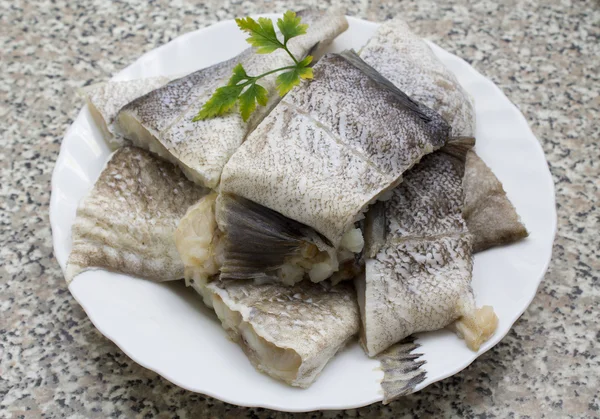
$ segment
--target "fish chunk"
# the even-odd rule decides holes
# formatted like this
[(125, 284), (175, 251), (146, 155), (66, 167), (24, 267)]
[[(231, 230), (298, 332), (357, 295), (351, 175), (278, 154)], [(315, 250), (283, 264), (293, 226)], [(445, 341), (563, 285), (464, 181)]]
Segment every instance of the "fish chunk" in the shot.
[[(339, 250), (369, 205), (382, 198), (402, 180), (402, 175), (425, 155), (443, 146), (447, 140), (450, 128), (437, 113), (416, 103), (363, 62), (355, 53), (348, 51), (342, 54), (327, 54), (314, 68), (314, 80), (295, 89), (283, 99), (234, 154), (223, 171), (220, 193), (238, 196), (277, 213), (272, 225), (267, 226), (269, 218), (249, 220), (258, 238), (261, 230), (278, 230), (280, 216), (314, 230), (323, 243), (316, 243), (309, 237), (298, 235), (297, 240), (315, 244), (319, 251), (325, 251), (327, 246)], [(245, 218), (239, 205), (233, 211), (227, 202), (217, 206), (217, 220), (228, 246), (239, 248), (244, 245), (234, 223), (230, 219)], [(263, 235), (264, 240), (236, 261), (236, 268), (255, 267), (254, 275), (259, 275), (261, 267), (255, 261), (281, 244)], [(269, 266), (262, 266), (263, 273)]]
[(100, 83), (85, 87), (81, 89), (81, 94), (85, 99), (91, 114), (97, 126), (100, 130), (105, 140), (111, 148), (115, 149), (124, 145), (124, 140), (118, 133), (114, 123), (120, 109), (127, 104), (140, 97), (166, 84), (170, 80), (166, 77), (154, 77), (141, 79), (124, 81), (111, 81)]
[[(234, 58), (175, 80), (163, 87), (153, 91), (125, 106), (118, 114), (118, 125), (120, 132), (137, 146), (148, 149), (181, 168), (188, 178), (198, 184), (212, 188), (218, 185), (222, 169), (233, 153), (242, 143), (248, 134), (264, 117), (280, 99), (275, 88), (276, 75), (267, 76), (260, 82), (271, 93), (267, 107), (259, 107), (245, 123), (238, 112), (231, 112), (221, 117), (192, 123), (193, 118), (218, 87), (226, 84), (235, 65), (241, 62), (249, 75), (256, 75), (290, 64), (290, 58), (285, 51), (279, 50), (267, 55), (260, 55), (249, 49)], [(297, 13), (309, 27), (307, 34), (292, 39), (286, 44), (295, 56), (302, 57), (310, 53), (317, 58), (332, 40), (347, 28), (347, 22), (344, 16), (337, 12), (325, 12), (306, 10)]]
[(437, 111), (452, 128), (452, 137), (473, 137), (475, 133), (475, 113), (472, 100), (453, 74), (435, 55), (427, 43), (417, 35), (411, 31), (407, 23), (400, 19), (394, 19), (381, 24), (376, 33), (361, 50), (360, 57), (413, 99)]
[[(381, 25), (375, 34), (361, 51), (361, 57), (374, 68), (412, 98), (437, 111), (452, 126), (452, 137), (471, 137), (475, 136), (476, 122), (473, 100), (460, 84), (454, 75), (435, 55), (427, 43), (411, 31), (407, 24), (401, 19), (394, 19)], [(521, 222), (515, 208), (508, 199), (501, 184), (493, 173), (472, 149), (467, 156), (466, 168), (463, 187), (465, 194), (463, 214), (470, 231), (474, 236), (473, 251), (478, 252), (497, 245), (509, 244), (528, 236), (527, 230)]]
[(232, 339), (240, 345), (252, 364), (256, 369), (290, 385), (305, 388), (313, 383), (330, 359), (358, 333), (360, 321), (355, 292), (350, 282), (333, 286), (327, 283), (316, 284), (305, 281), (290, 287), (274, 284), (265, 284), (259, 285), (246, 281), (235, 281), (223, 282), (217, 281), (209, 283), (206, 287), (212, 298), (212, 304), (224, 328)]
[(65, 276), (68, 283), (78, 274), (89, 269), (103, 269), (145, 278), (156, 281), (180, 280), (184, 275), (184, 265), (179, 256), (174, 240), (175, 229), (187, 208), (209, 192), (197, 186), (185, 178), (178, 168), (153, 156), (146, 151), (135, 147), (126, 146), (119, 149), (112, 155), (91, 191), (80, 203), (72, 230), (72, 250), (68, 259)]
[(356, 280), (356, 284), (363, 325), (361, 340), (368, 354), (374, 356), (413, 333), (441, 329), (458, 320), (468, 346), (474, 350), (494, 332), (498, 318), (487, 308), (477, 309), (471, 285), (472, 259), (472, 237), (462, 216), (462, 180), (467, 149), (473, 144), (465, 141), (427, 156), (412, 170), (406, 174), (403, 183), (393, 191), (392, 198), (384, 203), (378, 203), (376, 210), (369, 213), (366, 223), (369, 234), (379, 234), (381, 237), (369, 237), (364, 275)]
[(464, 195), (464, 203), (463, 214), (469, 230), (474, 237), (473, 246), (473, 252), (479, 252), (495, 246), (510, 244), (528, 236), (528, 232), (522, 223), (514, 207), (508, 198), (501, 183), (481, 158), (472, 150), (467, 155), (465, 175), (463, 181)]

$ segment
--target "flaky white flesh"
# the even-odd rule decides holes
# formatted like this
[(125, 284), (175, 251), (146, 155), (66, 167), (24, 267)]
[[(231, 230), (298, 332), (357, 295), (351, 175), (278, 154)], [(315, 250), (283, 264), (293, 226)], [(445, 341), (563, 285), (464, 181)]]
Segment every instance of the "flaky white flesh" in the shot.
[(73, 243), (66, 270), (66, 279), (68, 283), (78, 274), (89, 269), (104, 269), (160, 281), (182, 279), (184, 272), (184, 266), (177, 252), (174, 239), (175, 230), (186, 209), (208, 192), (186, 179), (178, 168), (153, 156), (145, 150), (127, 146), (116, 151), (111, 157), (89, 194), (80, 202), (72, 232)]
[(256, 369), (290, 385), (305, 388), (312, 384), (330, 359), (351, 339), (357, 334), (360, 322), (355, 293), (351, 285), (347, 283), (333, 286), (304, 281), (291, 287), (274, 284), (255, 284), (250, 281), (233, 281), (231, 282), (213, 282), (207, 285), (207, 289), (212, 295), (211, 303), (229, 336), (240, 345)]
[(85, 97), (88, 108), (97, 126), (100, 130), (105, 140), (114, 149), (124, 145), (123, 139), (119, 136), (114, 124), (117, 114), (122, 107), (136, 99), (166, 84), (170, 80), (166, 77), (155, 77), (142, 79), (123, 81), (111, 81), (95, 84), (81, 89), (80, 94)]
[(222, 263), (220, 247), (220, 238), (215, 217), (214, 205), (218, 194), (213, 192), (205, 196), (189, 208), (180, 221), (175, 232), (175, 244), (185, 267), (185, 278), (188, 283), (195, 281), (199, 284), (207, 283), (209, 279), (218, 273)]
[[(234, 58), (176, 80), (131, 103), (118, 114), (118, 126), (123, 135), (137, 145), (151, 150), (167, 160), (179, 165), (189, 179), (204, 186), (215, 188), (219, 182), (222, 168), (246, 137), (279, 100), (275, 82), (276, 74), (261, 79), (261, 84), (270, 92), (269, 102), (266, 107), (259, 106), (247, 122), (243, 121), (239, 113), (234, 111), (220, 117), (192, 123), (194, 117), (218, 87), (225, 85), (230, 77), (234, 66), (241, 63), (249, 75), (258, 75), (290, 64), (290, 58), (284, 50), (277, 50), (270, 54), (257, 54), (249, 49)], [(344, 16), (337, 11), (325, 12), (308, 10), (297, 13), (309, 27), (307, 34), (291, 39), (287, 45), (295, 57), (303, 57), (309, 53), (318, 57), (323, 49), (340, 33), (347, 29), (348, 24)], [(316, 51), (311, 49), (318, 44)]]

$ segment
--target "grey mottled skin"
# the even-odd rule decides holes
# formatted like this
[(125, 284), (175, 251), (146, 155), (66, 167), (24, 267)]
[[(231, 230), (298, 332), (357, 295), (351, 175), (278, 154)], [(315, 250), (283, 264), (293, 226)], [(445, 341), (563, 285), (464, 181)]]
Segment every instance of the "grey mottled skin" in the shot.
[(415, 112), (416, 105), (374, 71), (351, 54), (346, 58), (335, 53), (322, 58), (314, 68), (314, 80), (295, 89), (269, 114), (232, 157), (223, 172), (221, 191), (242, 196), (313, 228), (337, 246), (342, 236), (368, 206), (384, 192), (396, 186), (401, 180), (402, 174), (427, 154), (442, 146), (447, 139), (449, 127), (436, 113), (424, 107)]
[[(422, 38), (411, 31), (406, 22), (397, 18), (381, 25), (375, 34), (361, 51), (361, 57), (378, 71), (411, 97), (437, 111), (452, 126), (452, 136), (474, 136), (476, 123), (474, 106), (472, 100), (451, 71), (440, 61)], [(474, 151), (470, 151), (467, 159), (463, 186), (465, 193), (465, 207), (464, 216), (470, 231), (474, 236), (474, 253), (496, 245), (509, 244), (527, 236), (527, 231), (520, 221), (516, 210), (507, 197), (498, 179)]]
[[(231, 310), (240, 314), (235, 325), (223, 318), (223, 314), (218, 309), (218, 305), (214, 304), (218, 314), (231, 337), (240, 344), (254, 366), (261, 371), (294, 386), (307, 387), (312, 384), (330, 359), (353, 337), (359, 332), (360, 320), (355, 291), (351, 284), (345, 283), (332, 286), (327, 283), (315, 284), (309, 281), (303, 281), (291, 287), (274, 284), (257, 285), (250, 281), (211, 282), (206, 288), (213, 294), (213, 301), (218, 298)], [(292, 351), (289, 355), (297, 359), (292, 377), (287, 376), (286, 372), (278, 371), (274, 365), (276, 361), (273, 356), (262, 356), (243, 331), (248, 326), (259, 336), (271, 345)]]
[(175, 246), (174, 233), (178, 223), (188, 207), (208, 192), (186, 179), (178, 168), (153, 156), (142, 149), (126, 146), (116, 151), (110, 159), (90, 193), (80, 203), (72, 231), (73, 243), (66, 270), (66, 279), (69, 283), (76, 275), (86, 270), (100, 268), (158, 281), (165, 281), (183, 278), (184, 267)]
[(437, 152), (425, 157), (414, 169), (407, 173), (403, 183), (395, 189), (391, 200), (378, 204), (385, 206), (385, 239), (379, 249), (367, 249), (368, 254), (376, 255), (367, 259), (364, 277), (357, 278), (356, 282), (363, 324), (361, 335), (363, 345), (370, 356), (376, 355), (402, 339), (416, 332), (436, 330), (444, 327), (476, 308), (471, 286), (472, 256), (472, 238), (462, 217), (462, 182), (464, 162), (444, 152)]
[(520, 220), (518, 214), (506, 195), (501, 183), (486, 164), (474, 151), (470, 151), (467, 156), (463, 186), (465, 195), (463, 212), (469, 231), (474, 235), (473, 252), (482, 251), (494, 246), (510, 244), (528, 236), (528, 232)]
[[(249, 75), (256, 75), (291, 64), (291, 59), (284, 50), (278, 50), (266, 55), (256, 53), (250, 48), (232, 59), (198, 71), (177, 80), (140, 98), (123, 108), (118, 117), (118, 125), (122, 134), (141, 147), (149, 149), (182, 168), (187, 177), (201, 185), (214, 188), (218, 185), (222, 168), (236, 149), (240, 146), (248, 134), (279, 100), (275, 84), (276, 74), (261, 79), (261, 83), (270, 93), (270, 99), (266, 107), (259, 106), (248, 121), (244, 122), (237, 110), (220, 117), (192, 123), (193, 118), (218, 87), (225, 85), (230, 77), (234, 66), (241, 62)], [(347, 28), (347, 21), (341, 13), (308, 10), (297, 13), (309, 27), (307, 34), (292, 39), (286, 44), (295, 57), (303, 57), (318, 43), (319, 49), (314, 54), (318, 56), (323, 48)]]
[(411, 31), (406, 22), (401, 19), (397, 18), (381, 24), (376, 33), (361, 50), (361, 57), (400, 89), (417, 101), (422, 103), (437, 111), (452, 126), (452, 136), (475, 136), (475, 113), (471, 99), (455, 77), (434, 54), (432, 50), (423, 39)]
[(85, 98), (91, 113), (98, 127), (101, 131), (105, 139), (114, 149), (124, 145), (123, 138), (116, 134), (116, 127), (113, 125), (120, 109), (127, 104), (136, 99), (160, 87), (170, 80), (166, 77), (155, 77), (142, 79), (122, 81), (111, 81), (95, 84), (81, 89), (80, 92)]

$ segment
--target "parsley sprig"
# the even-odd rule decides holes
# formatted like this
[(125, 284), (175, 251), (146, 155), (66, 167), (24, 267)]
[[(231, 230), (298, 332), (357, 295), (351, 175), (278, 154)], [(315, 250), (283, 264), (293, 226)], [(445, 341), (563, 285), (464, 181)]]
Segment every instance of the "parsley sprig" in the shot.
[(227, 85), (218, 88), (193, 119), (193, 121), (197, 121), (220, 116), (228, 112), (238, 103), (242, 118), (245, 122), (255, 110), (257, 105), (265, 106), (268, 101), (268, 90), (256, 82), (264, 77), (274, 73), (281, 72), (276, 79), (276, 85), (279, 95), (283, 96), (300, 83), (300, 79), (312, 79), (313, 71), (310, 66), (313, 56), (307, 56), (299, 61), (290, 51), (287, 45), (289, 40), (306, 33), (308, 25), (301, 23), (301, 18), (296, 16), (295, 12), (287, 10), (282, 17), (277, 20), (277, 25), (283, 37), (283, 43), (279, 39), (275, 31), (272, 20), (268, 18), (260, 18), (256, 21), (250, 17), (236, 19), (236, 23), (241, 30), (250, 34), (246, 41), (255, 48), (258, 54), (268, 54), (281, 48), (292, 58), (293, 64), (272, 70), (256, 76), (252, 76), (247, 74), (241, 63), (236, 65)]

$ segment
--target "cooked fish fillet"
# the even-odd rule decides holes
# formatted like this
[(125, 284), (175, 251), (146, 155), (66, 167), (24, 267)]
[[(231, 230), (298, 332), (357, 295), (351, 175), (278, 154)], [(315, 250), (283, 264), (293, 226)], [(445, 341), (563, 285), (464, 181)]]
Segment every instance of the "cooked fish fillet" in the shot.
[[(214, 188), (218, 185), (223, 166), (249, 133), (279, 100), (275, 84), (276, 74), (261, 79), (261, 83), (270, 93), (268, 106), (258, 108), (246, 123), (236, 111), (221, 117), (192, 123), (193, 118), (218, 87), (226, 84), (235, 65), (241, 62), (249, 75), (256, 75), (290, 64), (290, 58), (285, 51), (279, 50), (267, 55), (259, 55), (249, 49), (232, 59), (195, 72), (185, 77), (173, 81), (161, 88), (157, 89), (125, 106), (118, 115), (118, 125), (120, 132), (137, 146), (148, 149), (180, 167), (189, 179), (201, 185)], [(309, 27), (307, 34), (291, 39), (286, 46), (298, 57), (310, 54), (318, 57), (324, 49), (336, 36), (347, 28), (347, 22), (344, 16), (337, 12), (323, 12), (312, 10), (307, 10), (297, 13)]]
[[(438, 114), (423, 106), (417, 104), (359, 59), (355, 53), (327, 54), (314, 68), (314, 80), (292, 90), (249, 136), (246, 142), (237, 150), (223, 170), (220, 193), (239, 196), (275, 212), (280, 216), (314, 229), (327, 245), (339, 249), (348, 233), (370, 204), (382, 197), (402, 180), (402, 174), (427, 154), (444, 145), (448, 137), (449, 127)], [(229, 205), (217, 205), (217, 219), (228, 246), (241, 247), (235, 227), (223, 213), (229, 211), (236, 218), (247, 218), (239, 211), (230, 211)], [(277, 246), (275, 241), (267, 239), (248, 251), (254, 252), (254, 260)], [(268, 224), (269, 220), (249, 220), (258, 238), (261, 230), (277, 230), (280, 226)], [(245, 269), (253, 260), (247, 253), (240, 262)], [(299, 240), (312, 241), (298, 235)], [(317, 243), (319, 250), (325, 249)]]
[(312, 384), (330, 359), (358, 333), (360, 321), (355, 292), (351, 284), (347, 283), (332, 286), (327, 283), (316, 284), (305, 281), (290, 287), (273, 284), (257, 285), (248, 281), (236, 281), (222, 282), (218, 281), (209, 283), (206, 288), (212, 297), (212, 304), (223, 326), (233, 340), (239, 344), (256, 369), (290, 385), (306, 388)]
[(127, 146), (117, 150), (111, 157), (89, 194), (80, 203), (72, 230), (72, 250), (67, 263), (66, 279), (69, 283), (76, 275), (89, 269), (105, 269), (158, 281), (174, 280), (183, 278), (184, 266), (175, 247), (174, 235), (177, 225), (187, 208), (208, 192), (186, 179), (178, 168), (153, 156), (146, 151), (133, 147)]
[[(438, 112), (452, 126), (452, 135), (471, 137), (475, 135), (475, 112), (472, 99), (459, 83), (453, 73), (446, 68), (423, 39), (413, 33), (402, 19), (395, 19), (380, 25), (376, 33), (361, 51), (362, 58), (409, 96)], [(515, 209), (506, 196), (501, 184), (493, 173), (474, 152), (470, 151), (467, 160), (463, 187), (465, 192), (465, 209), (463, 213), (470, 231), (474, 236), (473, 252), (481, 251), (493, 246), (515, 242), (527, 236), (527, 232), (520, 220)]]
[(81, 93), (85, 98), (91, 114), (96, 124), (102, 133), (103, 137), (112, 148), (117, 148), (124, 145), (123, 138), (118, 135), (115, 128), (114, 123), (118, 113), (121, 108), (132, 101), (166, 84), (170, 80), (166, 77), (154, 77), (141, 79), (124, 81), (111, 81), (100, 83), (85, 87), (81, 89)]
[(493, 333), (497, 322), (495, 315), (487, 309), (477, 309), (471, 285), (472, 257), (472, 239), (462, 215), (462, 183), (466, 150), (470, 144), (463, 143), (427, 156), (405, 176), (403, 183), (393, 191), (392, 198), (368, 214), (367, 231), (371, 234), (383, 234), (383, 237), (369, 237), (364, 277), (357, 278), (356, 283), (363, 324), (362, 342), (368, 354), (373, 356), (413, 333), (440, 329), (459, 319), (461, 333), (467, 340), (468, 346), (475, 350)]
[(472, 101), (468, 94), (461, 86), (456, 78), (435, 55), (431, 49), (424, 40), (412, 32), (406, 23), (400, 19), (393, 19), (380, 25), (376, 33), (361, 50), (360, 57), (413, 99), (437, 111), (448, 123), (452, 128), (452, 137), (462, 136), (471, 137), (475, 136), (475, 114)]
[(473, 246), (473, 251), (477, 252), (485, 250), (494, 246), (510, 244), (528, 236), (528, 232), (520, 220), (516, 210), (506, 195), (501, 183), (486, 164), (474, 151), (470, 151), (467, 155), (465, 175), (463, 181), (464, 195), (464, 203), (463, 214), (469, 230), (474, 237)]

